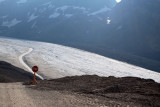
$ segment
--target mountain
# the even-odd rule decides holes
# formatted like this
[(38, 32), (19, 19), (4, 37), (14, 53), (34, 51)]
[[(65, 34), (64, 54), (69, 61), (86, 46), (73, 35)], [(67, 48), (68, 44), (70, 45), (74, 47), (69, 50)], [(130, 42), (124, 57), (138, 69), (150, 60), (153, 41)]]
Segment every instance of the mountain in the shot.
[(153, 0), (155, 1), (149, 0), (123, 0), (121, 3), (117, 4), (115, 8), (114, 7), (111, 13), (110, 11), (110, 16), (112, 20), (112, 25), (113, 29), (116, 29), (117, 31), (112, 33), (112, 43), (110, 44), (115, 44), (117, 48), (118, 48), (127, 52), (129, 52), (136, 55), (145, 57), (159, 61), (160, 61), (160, 55), (159, 57), (160, 51), (160, 46), (159, 42), (160, 38), (160, 30), (159, 32), (160, 26), (160, 14), (159, 16), (160, 10), (160, 1), (158, 0)]
[(159, 21), (160, 17), (159, 13), (160, 7), (160, 0), (123, 0), (117, 4), (115, 0), (87, 0), (83, 1), (79, 0), (39, 0), (0, 0), (0, 36), (6, 36), (24, 39), (43, 41), (53, 43), (69, 46), (85, 50), (122, 61), (155, 71), (160, 72), (160, 55), (160, 46), (159, 42), (160, 38), (159, 33), (160, 23)]
[(101, 3), (97, 0), (86, 0), (85, 2), (80, 0), (71, 0), (67, 1), (63, 0), (32, 0), (34, 1), (26, 0), (5, 0), (2, 2), (0, 2), (0, 13), (1, 19), (0, 24), (1, 22), (1, 28), (0, 26), (1, 31), (0, 35), (3, 36), (11, 36), (13, 37), (26, 39), (41, 40), (52, 42), (62, 42), (69, 41), (67, 42), (74, 41), (81, 41), (86, 39), (86, 36), (88, 39), (97, 31), (93, 32), (92, 31), (97, 28), (100, 30), (98, 26), (94, 28), (95, 27), (91, 28), (91, 26), (95, 26), (96, 24), (97, 23), (101, 24), (100, 23), (104, 25), (105, 27), (108, 14), (107, 16), (108, 11), (115, 5), (115, 1), (111, 0), (101, 0)]

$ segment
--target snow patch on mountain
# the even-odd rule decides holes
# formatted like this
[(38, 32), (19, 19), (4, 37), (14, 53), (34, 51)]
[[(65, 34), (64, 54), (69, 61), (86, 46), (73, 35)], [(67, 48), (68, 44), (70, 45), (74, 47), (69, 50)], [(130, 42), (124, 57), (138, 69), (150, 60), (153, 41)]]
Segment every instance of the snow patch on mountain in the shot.
[(88, 16), (93, 15), (95, 15), (106, 12), (111, 10), (111, 9), (105, 6), (105, 7), (97, 11), (93, 12), (89, 14), (88, 15)]
[(19, 4), (26, 3), (28, 0), (20, 0), (16, 3)]
[(48, 2), (47, 2), (41, 5), (49, 5), (53, 2), (50, 1)]
[(61, 16), (59, 15), (61, 14), (56, 12), (52, 14), (48, 17), (51, 18), (55, 18), (59, 16)]
[(107, 24), (110, 24), (111, 23), (111, 19), (108, 17), (106, 21), (107, 21)]
[(4, 0), (0, 0), (0, 3), (6, 1)]
[(55, 6), (51, 4), (47, 6), (49, 7), (48, 8), (52, 9), (52, 8), (56, 7)]
[(15, 17), (15, 19), (13, 19), (9, 21), (7, 20), (8, 21), (3, 21), (2, 25), (1, 26), (13, 27), (14, 26), (23, 21), (19, 20), (18, 21)]
[(0, 18), (4, 19), (3, 20), (9, 16), (4, 15), (6, 16), (1, 16)]
[(101, 22), (103, 19), (104, 18), (98, 17), (97, 17)]
[(74, 9), (82, 10), (83, 12), (84, 13), (88, 13), (88, 10), (84, 7), (82, 7), (72, 6), (73, 10)]
[(32, 14), (32, 15), (28, 17), (28, 22), (29, 22), (36, 19), (37, 17), (39, 17), (34, 14)]
[(56, 8), (56, 11), (61, 10), (64, 12), (65, 10), (69, 8), (69, 6), (63, 6)]
[(73, 14), (65, 14), (65, 17), (69, 18), (73, 16)]
[(50, 2), (47, 2), (41, 5), (47, 7), (50, 9), (54, 8), (56, 6), (52, 4), (52, 1), (48, 1)]
[(36, 20), (32, 25), (31, 27), (32, 29), (36, 27), (36, 22), (37, 24)]
[(75, 10), (80, 10), (84, 12), (82, 13), (88, 13), (87, 9), (84, 7), (73, 6), (69, 6), (65, 5), (66, 6), (57, 7), (55, 10), (56, 12), (60, 10), (64, 13), (67, 9), (71, 8)]
[(37, 11), (40, 13), (42, 13), (46, 11), (48, 9), (44, 8), (41, 8)]

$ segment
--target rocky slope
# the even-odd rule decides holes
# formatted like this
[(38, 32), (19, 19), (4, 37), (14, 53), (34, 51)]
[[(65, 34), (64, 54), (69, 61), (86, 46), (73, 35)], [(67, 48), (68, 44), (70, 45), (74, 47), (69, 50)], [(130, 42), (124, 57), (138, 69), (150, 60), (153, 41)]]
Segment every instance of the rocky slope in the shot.
[[(93, 98), (97, 98), (98, 99), (100, 103), (104, 103), (106, 106), (110, 104), (117, 104), (120, 106), (126, 106), (127, 104), (131, 106), (139, 106), (137, 107), (143, 106), (148, 107), (153, 106), (157, 107), (160, 106), (160, 84), (155, 82), (152, 80), (143, 79), (132, 77), (124, 77), (120, 78), (110, 77), (101, 77), (94, 75), (85, 75), (81, 76), (65, 77), (63, 78), (46, 81), (39, 81), (39, 84), (36, 86), (31, 88), (48, 91), (49, 90), (53, 90), (65, 92), (78, 93), (78, 94)], [(108, 102), (113, 102), (111, 103)]]
[(33, 74), (31, 74), (25, 71), (24, 70), (14, 66), (6, 62), (2, 61), (0, 61), (0, 82), (5, 82), (3, 83), (8, 82), (18, 82), (27, 81), (31, 81), (33, 77)]

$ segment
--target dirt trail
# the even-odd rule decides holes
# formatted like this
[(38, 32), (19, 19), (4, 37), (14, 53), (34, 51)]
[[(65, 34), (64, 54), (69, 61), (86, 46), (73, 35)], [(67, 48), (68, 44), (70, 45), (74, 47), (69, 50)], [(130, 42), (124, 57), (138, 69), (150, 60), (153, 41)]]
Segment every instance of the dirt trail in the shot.
[[(24, 62), (23, 57), (32, 52), (34, 50), (32, 48), (28, 48), (30, 49), (26, 52), (20, 55), (19, 58), (20, 63), (31, 73), (33, 74), (32, 69)], [(43, 80), (43, 77), (38, 74), (35, 75)]]
[(22, 83), (0, 83), (0, 106), (3, 107), (23, 107), (34, 106), (34, 104), (32, 100), (26, 93), (25, 88), (26, 87), (20, 84)]
[(89, 107), (98, 106), (102, 106), (104, 105), (100, 105), (92, 100), (86, 97), (82, 96), (74, 95), (75, 94), (64, 93), (56, 91), (45, 91), (35, 90), (30, 88), (26, 88), (28, 87), (21, 84), (23, 83), (0, 83), (0, 107), (52, 107), (50, 106), (59, 107), (82, 107), (86, 106)]

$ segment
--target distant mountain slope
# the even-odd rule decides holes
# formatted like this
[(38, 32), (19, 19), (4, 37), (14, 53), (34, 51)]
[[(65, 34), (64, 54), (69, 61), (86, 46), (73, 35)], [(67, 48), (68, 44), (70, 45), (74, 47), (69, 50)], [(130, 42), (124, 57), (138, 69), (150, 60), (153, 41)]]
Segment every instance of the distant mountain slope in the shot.
[(113, 29), (116, 29), (116, 32), (112, 32), (111, 43), (112, 44), (116, 45), (116, 48), (119, 49), (123, 50), (130, 53), (140, 56), (160, 61), (160, 42), (159, 44), (160, 38), (160, 20), (160, 1), (158, 0), (123, 0), (122, 2), (116, 5), (110, 13), (110, 16), (112, 20), (113, 26), (112, 24)]
[[(101, 0), (99, 3), (99, 0), (91, 0), (93, 1), (88, 0), (84, 1), (78, 0), (44, 0), (27, 0), (23, 1), (19, 0), (5, 0), (2, 2), (0, 2), (0, 31), (1, 29), (0, 35), (3, 36), (9, 36), (26, 39), (43, 40), (53, 42), (61, 42), (73, 40), (77, 39), (78, 42), (82, 35), (87, 36), (86, 32), (93, 34), (91, 26), (94, 25), (92, 22), (100, 23), (104, 25), (106, 25), (107, 16), (106, 12), (107, 14), (115, 4), (116, 2), (113, 0)], [(81, 39), (84, 40), (85, 38)], [(49, 38), (51, 39), (46, 39)]]

